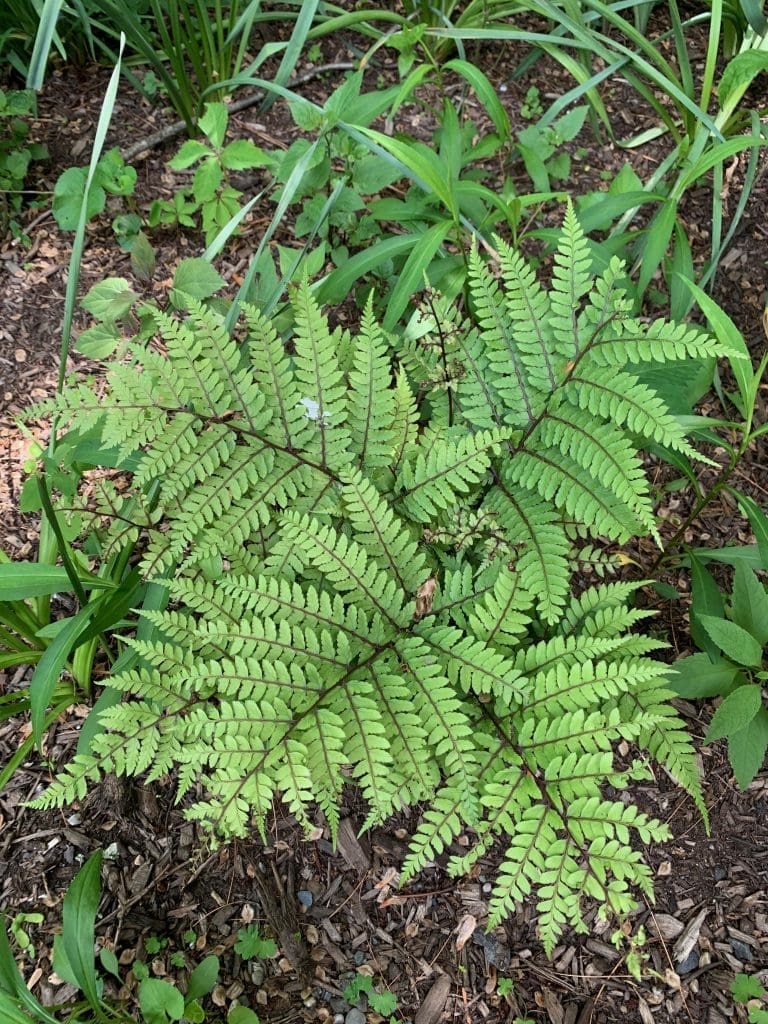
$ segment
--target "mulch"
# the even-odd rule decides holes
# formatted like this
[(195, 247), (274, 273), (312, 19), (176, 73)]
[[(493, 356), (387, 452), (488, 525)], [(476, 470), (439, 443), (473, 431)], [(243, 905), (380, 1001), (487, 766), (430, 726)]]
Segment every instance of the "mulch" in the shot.
[[(547, 961), (537, 940), (534, 907), (524, 905), (505, 925), (486, 934), (487, 903), (499, 851), (491, 851), (467, 878), (451, 880), (444, 871), (447, 855), (401, 890), (397, 873), (419, 809), (358, 838), (365, 812), (351, 791), (336, 849), (322, 821), (309, 841), (286, 811), (276, 807), (264, 844), (258, 836), (213, 850), (174, 804), (170, 782), (148, 789), (132, 782), (106, 780), (80, 804), (61, 812), (31, 812), (22, 805), (49, 779), (49, 768), (38, 757), (23, 765), (0, 796), (0, 907), (10, 913), (42, 911), (43, 923), (28, 927), (36, 952), (20, 962), (34, 992), (45, 1004), (60, 1004), (75, 994), (51, 971), (52, 937), (60, 926), (62, 894), (85, 858), (96, 848), (105, 850), (97, 936), (119, 956), (126, 986), (110, 994), (128, 998), (138, 985), (131, 964), (145, 959), (158, 977), (186, 977), (180, 961), (192, 965), (211, 952), (221, 958), (221, 980), (207, 1005), (210, 1020), (222, 1019), (234, 999), (246, 1000), (265, 1022), (374, 1023), (382, 1019), (362, 1002), (351, 1009), (342, 992), (358, 971), (397, 996), (396, 1020), (419, 1024), (532, 1021), (556, 1024), (690, 1022), (714, 1024), (747, 1019), (728, 992), (736, 973), (756, 974), (768, 985), (768, 775), (761, 772), (745, 794), (736, 788), (722, 746), (700, 748), (712, 831), (708, 835), (693, 806), (664, 774), (632, 793), (641, 809), (670, 823), (675, 841), (648, 852), (656, 879), (656, 904), (641, 906), (626, 926), (633, 935), (645, 928), (643, 980), (638, 981), (627, 971), (625, 951), (610, 942), (615, 927), (597, 921), (597, 908), (590, 909), (590, 936), (568, 935)], [(12, 559), (34, 555), (37, 521), (17, 509), (30, 440), (15, 421), (24, 406), (50, 394), (54, 388), (70, 244), (44, 212), (29, 212), (30, 249), (6, 242), (0, 251), (0, 538)], [(34, 133), (49, 146), (51, 160), (38, 166), (36, 188), (49, 193), (60, 170), (74, 162), (86, 163), (108, 70), (63, 68), (49, 76)], [(761, 176), (714, 292), (757, 353), (764, 343), (761, 318), (768, 273), (762, 258), (768, 221), (768, 187)], [(600, 145), (584, 130), (570, 185), (575, 190), (600, 187), (599, 171), (632, 159), (643, 177), (656, 156), (652, 149), (633, 154)], [(132, 278), (128, 256), (116, 247), (106, 214), (89, 231), (80, 293), (108, 274)], [(109, 141), (124, 148), (160, 127), (168, 117), (122, 88)], [(276, 102), (264, 116), (252, 109), (237, 116), (233, 131), (262, 143), (289, 142), (295, 130), (283, 105)], [(162, 296), (180, 259), (200, 253), (200, 238), (168, 232), (153, 237), (159, 267), (149, 288)], [(138, 207), (172, 192), (174, 179), (164, 165), (178, 144), (173, 142), (139, 160)], [(696, 543), (715, 546), (751, 538), (733, 506), (718, 503), (697, 526)], [(241, 275), (272, 211), (260, 210), (218, 266), (230, 283)], [(86, 707), (74, 707), (50, 732), (46, 745), (47, 764), (61, 764), (72, 754)], [(519, 56), (493, 52), (488, 61), (514, 123), (527, 86), (508, 75)], [(268, 960), (244, 960), (234, 949), (239, 928), (252, 923), (276, 940), (279, 952)], [(671, 654), (687, 653), (685, 605), (673, 606), (646, 592), (660, 612), (658, 628), (675, 643)], [(740, 466), (739, 486), (761, 503), (768, 487), (763, 453), (754, 450)], [(703, 248), (708, 240), (697, 226), (708, 222), (706, 190), (689, 195), (679, 213)], [(14, 752), (29, 725), (12, 720), (0, 727), (0, 763)], [(694, 735), (702, 740), (712, 708), (681, 703)], [(542, 64), (533, 70), (545, 98), (561, 86), (560, 68)], [(619, 87), (609, 101), (638, 127), (646, 113), (626, 107), (635, 95)], [(668, 519), (681, 515), (680, 494), (665, 493), (659, 475), (660, 499)], [(23, 669), (0, 673), (0, 693), (17, 687), (27, 678)], [(322, 100), (339, 80), (308, 82), (306, 94)], [(685, 573), (670, 569), (669, 581), (685, 593)], [(341, 42), (323, 60), (350, 59)], [(168, 941), (159, 952), (146, 952), (150, 937)], [(653, 551), (639, 544), (636, 557), (648, 566)], [(73, 354), (69, 369), (88, 364)]]

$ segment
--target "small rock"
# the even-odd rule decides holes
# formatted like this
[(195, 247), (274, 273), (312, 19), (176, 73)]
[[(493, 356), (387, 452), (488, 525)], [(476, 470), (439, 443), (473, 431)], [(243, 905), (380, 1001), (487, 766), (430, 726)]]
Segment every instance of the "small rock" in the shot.
[(683, 975), (696, 969), (699, 965), (700, 958), (698, 952), (694, 950), (687, 956), (685, 960), (677, 965), (677, 972), (679, 975)]
[(310, 890), (299, 890), (297, 893), (297, 898), (299, 903), (304, 909), (308, 909), (312, 907), (314, 897)]
[(344, 1024), (344, 1015), (341, 1013), (336, 1013), (333, 1018), (333, 1024)]
[(263, 984), (265, 977), (265, 969), (262, 963), (258, 961), (249, 961), (248, 966), (248, 970), (252, 983), (257, 987)]
[(346, 1015), (344, 1019), (344, 1024), (366, 1024), (366, 1018), (363, 1012), (356, 1008), (352, 1008)]
[(724, 880), (727, 876), (727, 870), (722, 867), (715, 867), (714, 872), (714, 880), (719, 881)]
[(366, 953), (362, 950), (357, 950), (354, 955), (354, 962), (356, 966), (361, 966), (365, 959)]
[(752, 951), (748, 945), (739, 939), (730, 938), (729, 943), (734, 954), (737, 959), (742, 962), (748, 961), (752, 961), (753, 957)]

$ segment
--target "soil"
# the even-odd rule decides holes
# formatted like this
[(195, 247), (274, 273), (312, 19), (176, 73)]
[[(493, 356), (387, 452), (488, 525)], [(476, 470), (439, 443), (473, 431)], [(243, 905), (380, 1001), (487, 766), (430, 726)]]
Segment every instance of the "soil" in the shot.
[[(104, 848), (103, 891), (97, 926), (99, 941), (119, 955), (127, 995), (136, 989), (133, 961), (150, 960), (157, 975), (184, 976), (181, 960), (191, 963), (212, 952), (221, 958), (221, 979), (208, 1005), (210, 1020), (224, 1019), (231, 1000), (241, 997), (255, 1007), (263, 1022), (354, 1021), (342, 992), (358, 970), (397, 996), (396, 1021), (512, 1022), (517, 1018), (566, 1024), (747, 1020), (728, 991), (736, 973), (756, 974), (768, 984), (768, 775), (761, 772), (745, 794), (738, 791), (721, 746), (700, 746), (711, 825), (709, 835), (693, 806), (665, 776), (633, 793), (642, 809), (669, 823), (676, 840), (648, 853), (656, 875), (656, 903), (643, 905), (629, 923), (634, 934), (644, 926), (642, 981), (628, 971), (625, 952), (611, 945), (612, 928), (592, 915), (590, 936), (568, 935), (549, 962), (536, 939), (534, 910), (528, 905), (490, 935), (484, 929), (495, 851), (467, 879), (449, 880), (440, 861), (401, 890), (396, 875), (419, 810), (357, 839), (365, 813), (351, 792), (336, 850), (322, 822), (308, 842), (290, 816), (277, 807), (267, 835), (214, 850), (174, 806), (171, 785), (152, 788), (109, 781), (67, 812), (31, 812), (22, 804), (49, 779), (49, 768), (37, 758), (23, 765), (0, 796), (0, 907), (11, 915), (41, 911), (44, 921), (27, 927), (35, 949), (21, 963), (32, 990), (46, 1004), (60, 1004), (74, 994), (51, 970), (52, 940), (60, 925), (63, 893), (86, 856)], [(15, 560), (34, 554), (38, 522), (17, 510), (30, 438), (15, 420), (26, 405), (51, 394), (55, 386), (70, 244), (44, 209), (26, 214), (31, 247), (6, 242), (0, 254), (0, 545)], [(33, 132), (51, 151), (33, 183), (46, 198), (62, 169), (86, 161), (109, 71), (65, 67), (50, 74)], [(761, 174), (713, 292), (758, 355), (766, 341), (762, 325), (768, 185)], [(164, 293), (180, 258), (201, 252), (200, 237), (170, 232), (153, 235), (158, 267), (150, 286), (132, 278), (129, 257), (118, 249), (105, 214), (89, 229), (80, 292), (107, 275), (125, 276), (138, 291)], [(495, 48), (476, 57), (493, 80), (516, 126), (525, 91), (536, 82), (545, 101), (563, 93), (571, 84), (559, 67), (540, 61), (523, 82), (510, 75), (521, 55)], [(596, 143), (587, 127), (573, 145), (573, 192), (602, 187), (601, 170), (617, 170), (628, 158), (644, 178), (660, 156), (654, 146), (631, 152)], [(124, 149), (168, 122), (169, 114), (151, 106), (122, 87), (107, 143)], [(263, 114), (255, 107), (233, 117), (232, 134), (267, 146), (289, 144), (296, 131), (282, 102)], [(713, 546), (753, 540), (736, 509), (720, 500), (696, 523), (695, 544)], [(173, 140), (138, 160), (137, 208), (172, 193), (174, 180), (165, 165), (179, 144)], [(238, 282), (272, 212), (264, 209), (252, 217), (218, 266), (228, 282)], [(687, 195), (679, 211), (700, 262), (706, 249), (709, 195), (704, 187)], [(74, 707), (50, 732), (45, 750), (49, 764), (59, 764), (72, 754), (86, 707)], [(619, 83), (604, 96), (612, 115), (634, 133), (652, 122), (633, 91)], [(670, 657), (688, 651), (685, 605), (662, 602), (648, 590), (645, 598), (661, 612), (657, 627), (674, 643)], [(243, 959), (235, 948), (238, 930), (251, 923), (275, 938), (280, 952), (265, 961)], [(762, 505), (768, 484), (764, 450), (750, 452), (739, 469), (738, 486)], [(658, 467), (656, 481), (670, 534), (685, 509), (686, 496), (664, 492), (664, 472)], [(29, 726), (14, 719), (0, 728), (0, 762), (10, 758)], [(703, 738), (712, 707), (680, 703), (697, 741)], [(313, 79), (301, 88), (321, 102), (339, 81), (338, 75)], [(727, 208), (733, 211), (746, 158), (735, 162)], [(14, 689), (25, 677), (23, 669), (0, 673), (0, 693)], [(414, 108), (408, 131), (430, 134), (422, 113)], [(341, 40), (323, 61), (349, 61), (352, 56)], [(634, 552), (641, 567), (654, 561), (651, 549), (639, 544)], [(685, 594), (686, 575), (671, 572), (667, 580)], [(554, 223), (558, 210), (545, 208), (542, 223)], [(88, 365), (74, 354), (68, 370)], [(384, 57), (378, 74), (394, 74)], [(45, 442), (45, 423), (34, 434)]]

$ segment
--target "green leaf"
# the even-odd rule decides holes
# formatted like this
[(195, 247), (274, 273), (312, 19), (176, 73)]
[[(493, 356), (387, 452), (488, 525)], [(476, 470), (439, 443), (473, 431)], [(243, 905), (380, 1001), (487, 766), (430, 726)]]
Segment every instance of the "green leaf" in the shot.
[(261, 937), (258, 926), (250, 925), (239, 929), (235, 950), (243, 959), (260, 958), (271, 958), (277, 953), (277, 946), (273, 940)]
[(760, 644), (765, 645), (768, 641), (768, 593), (753, 571), (742, 562), (735, 569), (732, 602), (732, 620), (753, 636)]
[(723, 72), (717, 90), (718, 99), (721, 109), (725, 108), (732, 96), (737, 102), (747, 89), (754, 78), (763, 71), (768, 70), (768, 52), (755, 48), (735, 55), (730, 61)]
[(728, 754), (737, 782), (742, 790), (746, 790), (763, 765), (768, 747), (768, 710), (762, 706), (750, 723), (744, 728), (729, 736)]
[(204, 113), (198, 121), (198, 127), (206, 136), (216, 149), (220, 149), (223, 145), (226, 134), (228, 119), (227, 107), (224, 103), (219, 102), (206, 104)]
[(204, 157), (211, 157), (214, 155), (210, 149), (202, 143), (196, 140), (187, 140), (180, 148), (176, 155), (168, 162), (168, 166), (174, 170), (182, 170), (187, 168), (200, 159)]
[(96, 602), (69, 619), (45, 652), (36, 667), (29, 684), (32, 729), (36, 745), (40, 745), (44, 726), (46, 711), (62, 672), (77, 640), (87, 627), (94, 613)]
[(761, 999), (766, 994), (764, 989), (758, 978), (741, 973), (736, 976), (732, 982), (730, 988), (732, 994), (735, 1000), (744, 1005), (752, 999)]
[(416, 292), (421, 291), (424, 285), (426, 271), (439, 248), (453, 226), (451, 221), (445, 220), (434, 225), (425, 232), (412, 248), (388, 300), (386, 313), (383, 322), (383, 327), (387, 330), (392, 330)]
[(130, 287), (127, 281), (123, 278), (108, 278), (93, 286), (81, 301), (81, 306), (102, 322), (110, 324), (122, 319), (130, 310), (133, 304), (139, 297)]
[(94, 950), (94, 932), (96, 915), (100, 898), (100, 869), (103, 851), (97, 850), (86, 862), (75, 877), (65, 895), (63, 902), (62, 945), (74, 977), (92, 1007), (100, 1007), (99, 983), (95, 969)]
[(186, 996), (187, 1001), (199, 999), (212, 991), (218, 980), (219, 974), (219, 960), (217, 956), (211, 955), (203, 959), (199, 965), (190, 974)]
[(670, 676), (670, 686), (682, 697), (689, 699), (703, 698), (717, 696), (725, 696), (732, 691), (739, 669), (732, 663), (722, 659), (713, 663), (707, 653), (698, 653), (673, 663), (674, 674)]
[(641, 268), (637, 286), (639, 296), (644, 293), (666, 254), (676, 221), (677, 204), (671, 200), (667, 200), (660, 208), (653, 218), (644, 236), (642, 250)]
[(703, 615), (707, 615), (724, 618), (724, 605), (721, 593), (715, 581), (700, 559), (692, 551), (690, 558), (692, 581), (692, 600), (690, 625), (692, 638), (698, 647), (709, 655), (712, 660), (719, 658), (719, 649), (702, 625), (699, 618)]
[[(59, 592), (63, 593), (72, 591), (72, 586), (65, 568), (35, 563), (11, 563), (0, 564), (0, 602), (21, 600), (48, 595)], [(83, 587), (108, 588), (111, 584), (89, 577), (82, 577), (80, 581)]]
[(507, 141), (511, 138), (511, 132), (509, 118), (506, 111), (501, 103), (491, 82), (482, 71), (473, 64), (467, 61), (459, 59), (453, 59), (446, 62), (443, 66), (445, 70), (450, 69), (455, 71), (463, 77), (474, 90), (478, 98), (485, 108), (500, 136)]
[(260, 1024), (257, 1014), (252, 1010), (243, 1006), (234, 1006), (229, 1012), (227, 1018), (227, 1024)]
[(197, 299), (206, 299), (225, 286), (225, 281), (210, 262), (201, 257), (194, 257), (183, 260), (179, 265), (173, 279), (173, 289), (187, 294)]
[(729, 737), (743, 729), (752, 721), (762, 705), (761, 686), (752, 683), (740, 686), (725, 698), (715, 712), (705, 737), (705, 742), (710, 743), (727, 736)]
[(763, 568), (768, 570), (768, 518), (759, 505), (748, 495), (742, 493), (735, 489), (730, 489), (749, 522), (755, 536)]
[(762, 665), (763, 651), (762, 644), (743, 628), (735, 623), (716, 616), (706, 615), (699, 615), (699, 621), (712, 640), (725, 655), (741, 666), (756, 667)]
[(99, 953), (99, 957), (102, 967), (109, 973), (116, 977), (122, 984), (122, 980), (119, 969), (119, 962), (114, 952), (106, 947), (102, 947)]
[(155, 251), (144, 232), (140, 230), (135, 237), (130, 251), (131, 259), (131, 266), (135, 275), (143, 281), (150, 281), (155, 271), (156, 260)]
[(169, 1021), (177, 1021), (182, 1018), (184, 1011), (184, 999), (180, 991), (172, 985), (159, 979), (147, 978), (141, 982), (139, 989), (139, 1003), (146, 1024), (165, 1024)]
[(216, 158), (209, 158), (198, 166), (193, 179), (193, 193), (198, 204), (206, 204), (214, 199), (222, 183), (223, 174), (221, 165)]
[[(55, 183), (52, 210), (54, 217), (61, 230), (73, 231), (77, 229), (87, 181), (87, 169), (72, 167), (62, 173)], [(105, 209), (106, 197), (104, 189), (95, 184), (90, 187), (86, 209), (86, 220), (90, 220)]]
[(230, 170), (238, 170), (247, 169), (263, 165), (265, 160), (264, 151), (249, 140), (235, 140), (224, 148), (220, 157), (222, 166)]

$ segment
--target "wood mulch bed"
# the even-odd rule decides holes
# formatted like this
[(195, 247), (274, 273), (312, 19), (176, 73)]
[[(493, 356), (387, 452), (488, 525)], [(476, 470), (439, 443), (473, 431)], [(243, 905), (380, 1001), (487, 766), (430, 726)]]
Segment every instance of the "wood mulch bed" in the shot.
[[(768, 775), (760, 774), (744, 795), (737, 790), (721, 746), (701, 748), (712, 828), (708, 836), (695, 810), (664, 775), (633, 793), (642, 809), (669, 822), (676, 840), (649, 853), (656, 877), (656, 904), (642, 906), (630, 924), (647, 929), (646, 966), (641, 983), (628, 974), (624, 957), (610, 942), (612, 929), (595, 921), (589, 937), (569, 935), (548, 962), (536, 940), (534, 908), (526, 906), (502, 927), (486, 935), (487, 902), (496, 862), (492, 851), (468, 879), (450, 880), (439, 863), (400, 891), (396, 876), (417, 811), (357, 839), (364, 812), (351, 792), (336, 851), (323, 827), (307, 842), (293, 820), (277, 808), (264, 845), (257, 837), (213, 850), (173, 805), (173, 789), (110, 781), (96, 788), (81, 805), (62, 812), (31, 812), (22, 805), (50, 776), (38, 758), (22, 766), (0, 797), (0, 907), (9, 913), (42, 911), (44, 923), (29, 929), (36, 953), (23, 964), (34, 993), (45, 1003), (60, 1003), (74, 993), (51, 973), (51, 940), (60, 923), (62, 895), (85, 856), (97, 848), (106, 849), (98, 934), (121, 958), (128, 990), (135, 989), (134, 959), (152, 960), (157, 975), (185, 974), (169, 958), (183, 950), (191, 963), (212, 952), (222, 957), (221, 982), (213, 994), (213, 1021), (241, 994), (266, 1022), (320, 1021), (355, 1024), (381, 1019), (351, 1010), (341, 994), (357, 970), (369, 974), (398, 997), (397, 1021), (512, 1022), (517, 1017), (557, 1024), (684, 1022), (715, 1024), (747, 1018), (728, 993), (737, 972), (756, 973), (768, 984)], [(53, 392), (70, 243), (43, 212), (29, 215), (30, 250), (6, 242), (0, 255), (0, 543), (13, 559), (34, 555), (37, 522), (17, 511), (28, 441), (15, 422), (24, 405)], [(35, 134), (50, 147), (51, 159), (37, 168), (37, 187), (48, 192), (64, 167), (85, 162), (109, 71), (67, 69), (53, 73), (40, 100)], [(768, 190), (761, 176), (733, 248), (724, 262), (715, 293), (756, 351), (762, 344), (762, 293), (768, 284), (764, 259)], [(81, 291), (107, 275), (131, 276), (129, 259), (113, 242), (106, 214), (89, 232)], [(586, 152), (574, 165), (573, 190), (600, 187), (599, 171), (633, 159), (642, 177), (655, 157), (652, 150), (633, 154), (600, 148), (586, 131), (578, 142)], [(168, 120), (123, 87), (108, 142), (125, 148)], [(282, 103), (263, 114), (248, 110), (235, 117), (233, 132), (260, 142), (289, 141), (294, 130)], [(170, 232), (153, 237), (159, 266), (149, 290), (163, 295), (179, 259), (201, 252), (200, 239)], [(172, 142), (139, 161), (138, 208), (172, 191), (174, 180), (164, 165), (179, 143)], [(720, 503), (697, 526), (696, 542), (713, 546), (751, 539), (735, 509)], [(254, 216), (218, 268), (230, 283), (241, 274), (272, 212), (267, 208)], [(276, 939), (281, 951), (269, 961), (243, 961), (234, 949), (238, 928), (253, 921)], [(61, 764), (73, 751), (86, 708), (76, 706), (50, 733), (45, 751), (50, 764)], [(490, 70), (514, 121), (527, 86), (508, 78), (513, 54), (494, 54)], [(764, 454), (751, 451), (740, 468), (739, 486), (762, 504), (768, 487)], [(683, 654), (688, 643), (684, 612), (649, 595), (661, 610), (658, 626)], [(708, 200), (704, 189), (687, 196), (680, 215), (703, 247)], [(12, 720), (0, 727), (0, 762), (11, 756), (29, 725)], [(682, 704), (694, 735), (702, 739), (712, 708)], [(534, 71), (545, 99), (559, 87), (558, 69), (543, 64)], [(607, 101), (632, 121), (632, 93), (619, 87)], [(307, 94), (322, 101), (339, 78), (307, 83)], [(24, 669), (0, 674), (0, 693), (18, 686), (25, 678)], [(666, 516), (677, 515), (679, 495), (662, 495)], [(343, 62), (351, 57), (340, 42), (324, 59)], [(160, 953), (145, 953), (150, 936), (169, 940)], [(497, 993), (500, 978), (512, 979), (510, 995)], [(653, 554), (639, 545), (638, 560), (648, 565)], [(670, 581), (685, 591), (685, 575), (678, 572)]]

